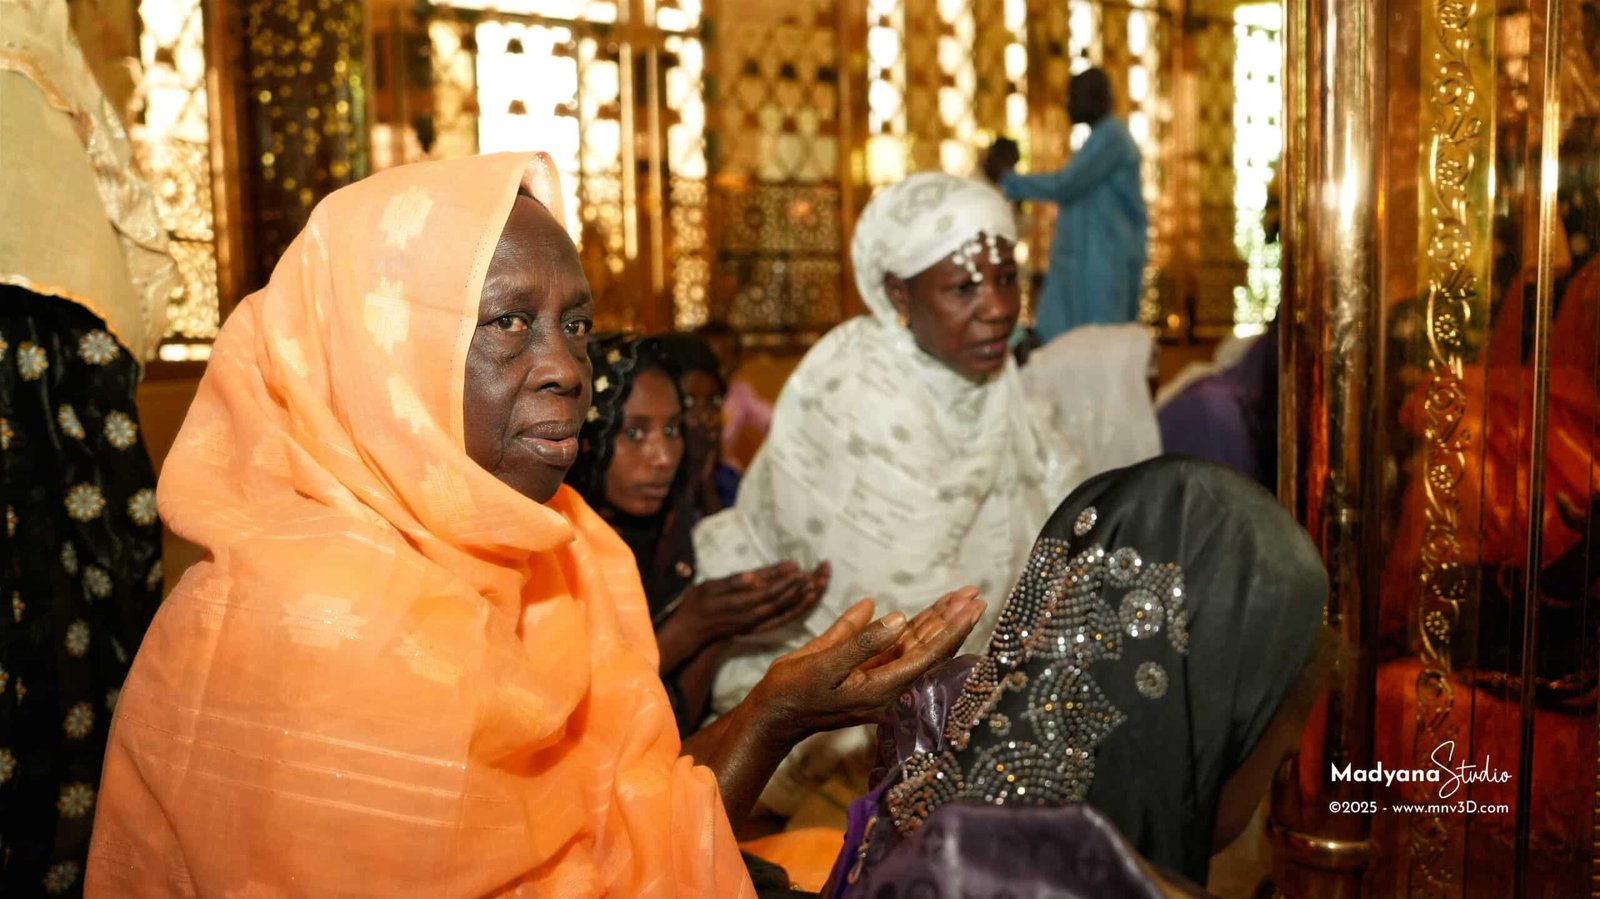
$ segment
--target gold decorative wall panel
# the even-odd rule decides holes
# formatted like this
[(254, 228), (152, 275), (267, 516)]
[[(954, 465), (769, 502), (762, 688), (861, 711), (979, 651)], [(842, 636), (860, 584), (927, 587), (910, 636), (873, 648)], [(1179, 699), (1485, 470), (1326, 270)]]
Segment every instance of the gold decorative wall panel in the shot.
[[(842, 319), (845, 305), (842, 192), (849, 173), (841, 163), (841, 76), (836, 5), (819, 0), (783, 4), (739, 5), (740, 14), (719, 20), (714, 58), (716, 140), (711, 154), (712, 196), (717, 272), (712, 287), (712, 313), (747, 332), (816, 332)], [(879, 46), (886, 68), (868, 90), (893, 90), (891, 73), (900, 58), (895, 48)], [(905, 112), (898, 107), (874, 119), (874, 133), (893, 135)], [(867, 40), (883, 43), (888, 32), (874, 28)]]
[[(182, 291), (169, 303), (167, 337), (179, 341), (204, 341), (215, 337), (220, 325), (219, 278), (215, 203), (213, 195), (213, 128), (208, 84), (205, 16), (201, 0), (144, 0), (138, 6), (140, 77), (135, 91), (131, 131), (140, 167), (151, 178), (159, 211), (182, 277)], [(187, 358), (187, 350), (163, 350), (163, 357)]]
[(1234, 287), (1233, 319), (1236, 326), (1262, 327), (1275, 318), (1280, 298), (1281, 243), (1277, 233), (1278, 164), (1282, 153), (1282, 6), (1278, 3), (1241, 3), (1234, 13), (1233, 119), (1233, 204), (1235, 212), (1234, 248), (1245, 265), (1245, 282)]
[[(1421, 585), (1415, 632), (1421, 666), (1416, 680), (1415, 763), (1425, 765), (1437, 745), (1463, 736), (1451, 715), (1456, 698), (1452, 659), (1463, 616), (1476, 613), (1476, 589), (1469, 574), (1479, 563), (1472, 546), (1481, 518), (1471, 487), (1464, 482), (1470, 471), (1469, 454), (1482, 455), (1483, 421), (1468, 406), (1467, 365), (1482, 349), (1488, 317), (1490, 187), (1493, 162), (1493, 10), (1485, 5), (1437, 0), (1424, 4), (1421, 33), (1422, 85), (1425, 99), (1421, 106), (1422, 169), (1418, 174), (1419, 245), (1425, 250), (1419, 262), (1423, 330), (1426, 335), (1419, 480), (1412, 488), (1421, 493), (1424, 523), (1417, 576)], [(1411, 895), (1444, 894), (1458, 884), (1457, 857), (1464, 847), (1453, 843), (1445, 815), (1414, 815), (1410, 822), (1410, 862), (1406, 883)]]
[(1112, 72), (1117, 95), (1125, 98), (1123, 112), (1131, 134), (1141, 150), (1142, 185), (1149, 218), (1148, 257), (1141, 317), (1147, 323), (1162, 320), (1164, 307), (1176, 304), (1171, 281), (1172, 246), (1176, 228), (1177, 199), (1171, 187), (1175, 143), (1174, 70), (1171, 46), (1172, 15), (1153, 0), (1137, 0), (1120, 9), (1109, 5), (1103, 13), (1101, 39), (1104, 66)]
[[(431, 57), (420, 84), (403, 88), (427, 120), (383, 124), (421, 130), (391, 143), (404, 150), (385, 161), (531, 146), (534, 141), (554, 154), (574, 200), (572, 227), (608, 326), (691, 326), (711, 318), (733, 318), (745, 331), (813, 333), (857, 308), (845, 266), (850, 221), (871, 190), (922, 169), (975, 175), (979, 152), (1002, 133), (1019, 138), (1036, 168), (1059, 166), (1071, 151), (1063, 107), (1069, 73), (1106, 60), (1117, 86), (1118, 106), (1143, 145), (1152, 218), (1152, 271), (1174, 265), (1176, 193), (1168, 189), (1175, 143), (1173, 7), (1157, 0), (1045, 2), (1041, 0), (861, 0), (776, 4), (723, 0), (708, 8), (703, 29), (698, 4), (627, 0), (455, 0), (391, 17), (410, 20)], [(1042, 256), (1054, 211), (1042, 203), (1024, 255)], [(379, 84), (380, 106), (400, 109)]]
[(706, 114), (708, 56), (700, 3), (627, 0), (461, 0), (433, 5), (413, 28), (426, 30), (431, 63), (426, 91), (407, 87), (431, 113), (427, 121), (435, 136), (430, 156), (441, 157), (505, 150), (550, 152), (561, 175), (569, 212), (568, 228), (579, 248), (603, 328), (655, 329), (698, 326), (712, 314)]
[(366, 4), (362, 0), (249, 0), (226, 9), (237, 39), (236, 88), (240, 98), (239, 149), (249, 228), (248, 282), (264, 284), (283, 251), (304, 226), (315, 203), (334, 190), (364, 177), (368, 172)]
[(1236, 221), (1238, 214), (1235, 204), (1235, 24), (1229, 11), (1210, 10), (1207, 15), (1191, 17), (1186, 23), (1195, 85), (1192, 153), (1196, 156), (1195, 213), (1199, 227), (1194, 233), (1192, 285), (1193, 298), (1192, 323), (1198, 331), (1214, 334), (1233, 327), (1237, 289), (1246, 283), (1246, 267), (1235, 241), (1235, 232), (1229, 229), (1204, 227), (1207, 222)]
[(866, 179), (874, 188), (901, 180), (908, 172), (909, 162), (907, 56), (905, 46), (907, 32), (905, 0), (866, 0), (867, 25), (866, 32), (867, 87), (866, 98), (869, 113), (865, 141)]

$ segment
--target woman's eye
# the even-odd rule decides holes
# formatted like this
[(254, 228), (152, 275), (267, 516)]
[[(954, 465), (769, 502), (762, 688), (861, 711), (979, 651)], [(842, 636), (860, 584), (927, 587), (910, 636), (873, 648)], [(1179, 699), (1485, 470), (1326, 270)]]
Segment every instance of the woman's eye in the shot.
[(508, 332), (518, 332), (527, 330), (529, 326), (527, 319), (519, 314), (507, 314), (494, 319), (494, 324), (497, 329)]
[(697, 404), (697, 399), (692, 395), (685, 395), (683, 398), (683, 405), (685, 409), (693, 409)]
[(682, 434), (682, 429), (681, 425), (676, 424), (666, 425), (663, 431), (664, 435), (670, 438), (679, 438)]
[(590, 334), (593, 328), (593, 321), (587, 318), (569, 320), (565, 326), (566, 332), (571, 336), (586, 336)]
[(1010, 286), (1017, 283), (1017, 273), (1014, 271), (1006, 271), (998, 274), (997, 279), (997, 283), (1001, 286)]
[(720, 396), (716, 396), (711, 399), (711, 405), (713, 409), (721, 409), (724, 404), (724, 397)]
[(968, 280), (959, 285), (956, 289), (957, 293), (963, 296), (969, 296), (973, 294), (978, 290), (979, 284), (976, 280)]
[(643, 440), (645, 435), (643, 429), (638, 427), (629, 427), (624, 430), (624, 435), (629, 441), (638, 442)]

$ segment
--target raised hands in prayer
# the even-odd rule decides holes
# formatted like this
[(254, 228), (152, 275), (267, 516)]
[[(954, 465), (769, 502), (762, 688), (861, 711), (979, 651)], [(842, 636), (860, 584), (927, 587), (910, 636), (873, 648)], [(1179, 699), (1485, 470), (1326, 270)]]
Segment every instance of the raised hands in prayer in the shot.
[(688, 588), (657, 632), (664, 670), (668, 670), (706, 647), (735, 637), (773, 630), (803, 618), (817, 605), (828, 586), (831, 570), (826, 561), (807, 572), (792, 562), (784, 562), (697, 584)]
[(949, 593), (909, 621), (898, 611), (872, 624), (873, 602), (866, 598), (850, 608), (827, 631), (799, 649), (776, 660), (751, 695), (770, 715), (773, 725), (795, 742), (814, 733), (877, 721), (884, 710), (920, 674), (953, 655), (987, 608), (972, 586)]
[(715, 771), (730, 820), (743, 820), (774, 769), (795, 744), (812, 734), (874, 721), (917, 677), (954, 655), (987, 608), (971, 586), (947, 594), (911, 620), (898, 611), (874, 622), (872, 600), (863, 600), (850, 608), (825, 632), (797, 650), (777, 659), (746, 699), (719, 720), (684, 742), (684, 751)]

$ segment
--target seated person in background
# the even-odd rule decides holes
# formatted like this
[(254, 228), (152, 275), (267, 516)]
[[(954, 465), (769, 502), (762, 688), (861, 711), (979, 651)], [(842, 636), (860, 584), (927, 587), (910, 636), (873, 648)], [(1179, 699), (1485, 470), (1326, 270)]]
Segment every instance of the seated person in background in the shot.
[(1045, 405), (1054, 418), (1055, 429), (1071, 436), (1083, 456), (1087, 477), (1134, 464), (1161, 454), (1162, 445), (1150, 394), (1157, 349), (1152, 330), (1142, 324), (1088, 325), (1073, 329), (1031, 352), (1020, 376), (1030, 396)]
[(1242, 832), (1284, 758), (1293, 751), (1339, 644), (1322, 620), (1329, 582), (1315, 546), (1275, 497), (1231, 470), (1199, 460), (1168, 456), (1094, 478), (1075, 491), (1044, 527), (1024, 576), (1001, 611), (999, 624), (981, 659), (960, 658), (922, 680), (897, 707), (883, 761), (894, 769), (852, 808), (845, 850), (836, 864), (833, 897), (905, 896), (908, 884), (938, 884), (927, 896), (1158, 896), (1206, 883), (1210, 857)]
[(685, 475), (688, 495), (692, 498), (696, 520), (734, 504), (741, 472), (723, 461), (724, 405), (728, 389), (718, 358), (708, 343), (696, 334), (676, 333), (658, 336), (664, 363), (683, 397), (685, 434)]
[[(717, 677), (714, 710), (730, 709), (754, 686), (773, 659), (811, 640), (857, 596), (872, 596), (883, 608), (913, 610), (922, 596), (971, 581), (990, 593), (1007, 590), (1019, 574), (1038, 528), (1078, 479), (1078, 463), (1064, 437), (1043, 430), (1025, 396), (1006, 343), (1020, 314), (1011, 208), (995, 190), (974, 180), (924, 172), (888, 188), (871, 199), (855, 231), (852, 259), (858, 287), (871, 313), (835, 327), (809, 351), (782, 390), (771, 433), (745, 476), (736, 505), (697, 524), (694, 536), (701, 577), (712, 578), (789, 559), (804, 567), (829, 560), (833, 577), (820, 605), (806, 620), (742, 644)], [(762, 802), (785, 818), (852, 756), (867, 754), (870, 734), (821, 737), (789, 761)]]
[(590, 401), (591, 297), (562, 216), (554, 163), (544, 154), (498, 154), (391, 168), (333, 193), (318, 205), (265, 286), (230, 314), (160, 481), (162, 512), (173, 532), (207, 549), (158, 611), (115, 706), (84, 892), (104, 896), (755, 896), (729, 822), (744, 820), (778, 761), (810, 734), (872, 721), (917, 677), (955, 650), (982, 612), (972, 590), (953, 592), (913, 619), (895, 612), (874, 623), (871, 601), (855, 604), (818, 639), (772, 664), (747, 702), (680, 742), (661, 681), (645, 598), (627, 546), (564, 481)]
[(1163, 402), (1156, 411), (1164, 451), (1185, 454), (1225, 464), (1249, 476), (1271, 491), (1277, 490), (1279, 326), (1275, 320), (1262, 337), (1251, 344), (1237, 363), (1193, 380)]
[[(721, 378), (727, 389), (723, 402), (722, 460), (736, 471), (743, 471), (745, 460), (739, 455), (738, 446), (742, 434), (748, 429), (763, 440), (770, 429), (774, 405), (762, 398), (748, 381), (738, 376), (743, 357), (739, 334), (725, 322), (711, 321), (692, 332), (712, 349), (719, 363)], [(733, 504), (729, 499), (724, 506)]]
[(681, 735), (693, 734), (704, 719), (712, 680), (731, 638), (775, 629), (806, 616), (818, 602), (829, 578), (826, 561), (807, 573), (789, 561), (690, 586), (695, 566), (690, 531), (694, 518), (687, 487), (691, 479), (681, 462), (685, 456), (685, 415), (680, 390), (669, 375), (659, 340), (611, 335), (590, 339), (588, 351), (592, 368), (592, 402), (579, 435), (579, 454), (565, 478), (633, 550), (660, 649), (660, 669)]

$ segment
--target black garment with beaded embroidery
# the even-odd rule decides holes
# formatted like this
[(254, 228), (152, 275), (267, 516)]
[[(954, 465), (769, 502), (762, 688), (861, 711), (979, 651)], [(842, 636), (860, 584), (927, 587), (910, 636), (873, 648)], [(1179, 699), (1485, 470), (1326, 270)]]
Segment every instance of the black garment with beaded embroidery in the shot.
[(0, 606), (0, 895), (79, 895), (112, 709), (131, 661), (162, 597), (161, 529), (156, 516), (154, 474), (140, 434), (135, 403), (138, 365), (95, 315), (75, 304), (0, 284), (0, 501), (6, 518)]

